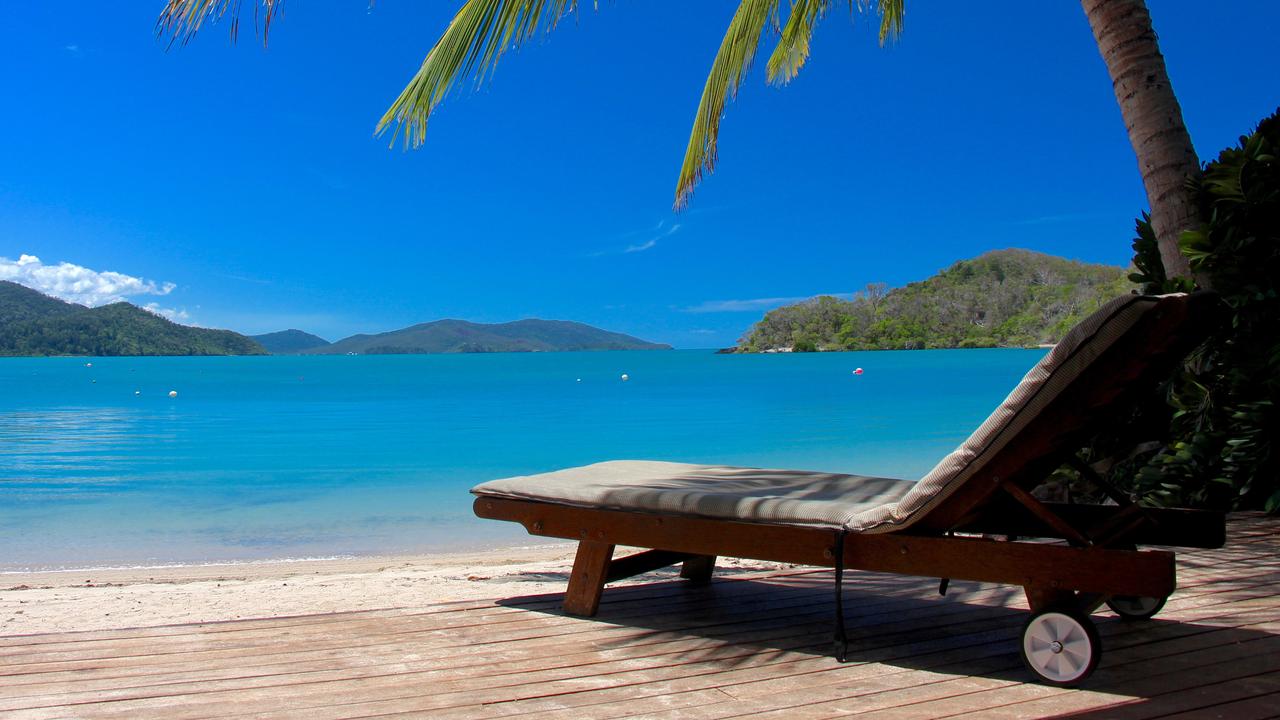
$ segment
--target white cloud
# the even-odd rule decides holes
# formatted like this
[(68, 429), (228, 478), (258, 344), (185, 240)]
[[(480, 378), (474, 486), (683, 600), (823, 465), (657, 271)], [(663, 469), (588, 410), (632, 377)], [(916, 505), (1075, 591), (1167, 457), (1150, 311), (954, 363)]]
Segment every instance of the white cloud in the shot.
[(155, 301), (142, 306), (146, 310), (176, 323), (189, 325), (190, 315), (185, 309), (176, 309), (160, 307)]
[(620, 250), (606, 250), (590, 253), (590, 257), (596, 257), (614, 254), (627, 254), (643, 252), (651, 249), (658, 245), (659, 240), (672, 236), (681, 229), (682, 225), (678, 223), (672, 224), (669, 228), (665, 228), (666, 220), (657, 223), (655, 227), (648, 230), (634, 231), (624, 234), (619, 239), (634, 237), (643, 233), (649, 236), (642, 241), (633, 243)]
[(629, 246), (622, 251), (625, 253), (633, 253), (646, 251), (656, 246), (658, 240), (654, 239), (651, 239), (641, 243)]
[[(642, 252), (650, 249), (654, 247), (658, 244), (658, 240), (672, 236), (682, 228), (681, 224), (677, 223), (644, 242), (632, 245), (626, 248), (623, 252), (628, 253)], [(662, 223), (659, 223), (658, 229), (662, 229)]]
[[(800, 302), (819, 296), (809, 296), (779, 297), (706, 301), (694, 306), (682, 308), (682, 312), (695, 313), (750, 312), (763, 310)], [(847, 299), (853, 296), (848, 293), (830, 293), (824, 295)]]
[(805, 296), (797, 297), (782, 297), (722, 300), (706, 301), (694, 306), (683, 308), (683, 312), (697, 313), (738, 312), (755, 311), (801, 301), (809, 298)]
[(112, 271), (97, 271), (86, 267), (64, 262), (53, 265), (46, 265), (36, 256), (23, 254), (15, 261), (0, 255), (0, 280), (9, 280), (64, 300), (93, 307), (123, 301), (132, 296), (145, 295), (166, 296), (176, 288), (175, 283), (165, 282), (161, 283)]

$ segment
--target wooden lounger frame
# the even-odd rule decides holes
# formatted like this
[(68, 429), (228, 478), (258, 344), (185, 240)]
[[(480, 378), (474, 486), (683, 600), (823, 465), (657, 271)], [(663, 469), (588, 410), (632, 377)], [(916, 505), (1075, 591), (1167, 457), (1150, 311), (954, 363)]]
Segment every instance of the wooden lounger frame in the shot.
[[(768, 524), (624, 510), (576, 507), (545, 502), (480, 495), (473, 506), (478, 517), (519, 522), (533, 535), (577, 540), (579, 544), (563, 607), (569, 614), (595, 615), (605, 583), (681, 562), (683, 576), (695, 581), (709, 578), (717, 556), (724, 556), (1022, 586), (1034, 611), (1068, 602), (1089, 611), (1110, 596), (1167, 597), (1176, 587), (1174, 552), (1136, 549), (1149, 544), (1213, 548), (1224, 544), (1225, 518), (1220, 512), (1142, 508), (1110, 489), (1115, 505), (1072, 505), (1041, 502), (1029, 490), (1073, 456), (1103, 414), (1150, 390), (1206, 335), (1217, 299), (1203, 295), (1165, 298), (1107, 350), (976, 474), (944, 501), (899, 532), (849, 533), (830, 528)], [(616, 560), (612, 556), (618, 545), (653, 549)], [(983, 536), (993, 533), (1014, 537), (1002, 541)]]

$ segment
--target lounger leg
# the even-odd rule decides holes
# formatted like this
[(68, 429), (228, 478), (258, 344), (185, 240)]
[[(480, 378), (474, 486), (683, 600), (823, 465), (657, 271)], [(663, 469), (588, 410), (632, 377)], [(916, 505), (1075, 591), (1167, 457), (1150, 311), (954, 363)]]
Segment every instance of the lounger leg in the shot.
[(565, 612), (574, 615), (591, 617), (596, 614), (614, 550), (614, 545), (590, 540), (581, 540), (579, 544), (563, 605)]
[(695, 583), (704, 583), (710, 581), (715, 567), (716, 555), (698, 555), (685, 560), (682, 565), (680, 576)]

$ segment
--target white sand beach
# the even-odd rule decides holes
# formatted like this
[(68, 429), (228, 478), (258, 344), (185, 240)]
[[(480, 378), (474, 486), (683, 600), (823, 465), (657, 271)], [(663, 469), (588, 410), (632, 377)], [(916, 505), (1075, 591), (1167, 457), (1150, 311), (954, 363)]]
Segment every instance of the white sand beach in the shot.
[[(154, 568), (0, 574), (0, 636), (122, 628), (361, 610), (422, 606), (458, 600), (509, 597), (563, 592), (572, 563), (574, 544), (562, 543), (452, 554)], [(772, 563), (720, 559), (717, 571), (726, 573), (782, 567)], [(627, 582), (647, 582), (663, 575), (674, 576), (673, 568)], [(619, 548), (619, 556), (632, 550)]]

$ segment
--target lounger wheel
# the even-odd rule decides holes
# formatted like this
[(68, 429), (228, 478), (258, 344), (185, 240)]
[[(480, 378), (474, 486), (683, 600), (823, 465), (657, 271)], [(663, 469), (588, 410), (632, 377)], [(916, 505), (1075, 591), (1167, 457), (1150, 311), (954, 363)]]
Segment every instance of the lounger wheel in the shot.
[(1025, 624), (1022, 635), (1021, 655), (1026, 667), (1044, 683), (1064, 687), (1072, 687), (1082, 682), (1093, 672), (1101, 656), (1101, 642), (1095, 626), (1087, 616), (1074, 609), (1055, 608), (1034, 613)]
[(1129, 621), (1149, 619), (1158, 613), (1164, 606), (1168, 598), (1164, 597), (1113, 596), (1106, 601), (1106, 605), (1123, 620)]

